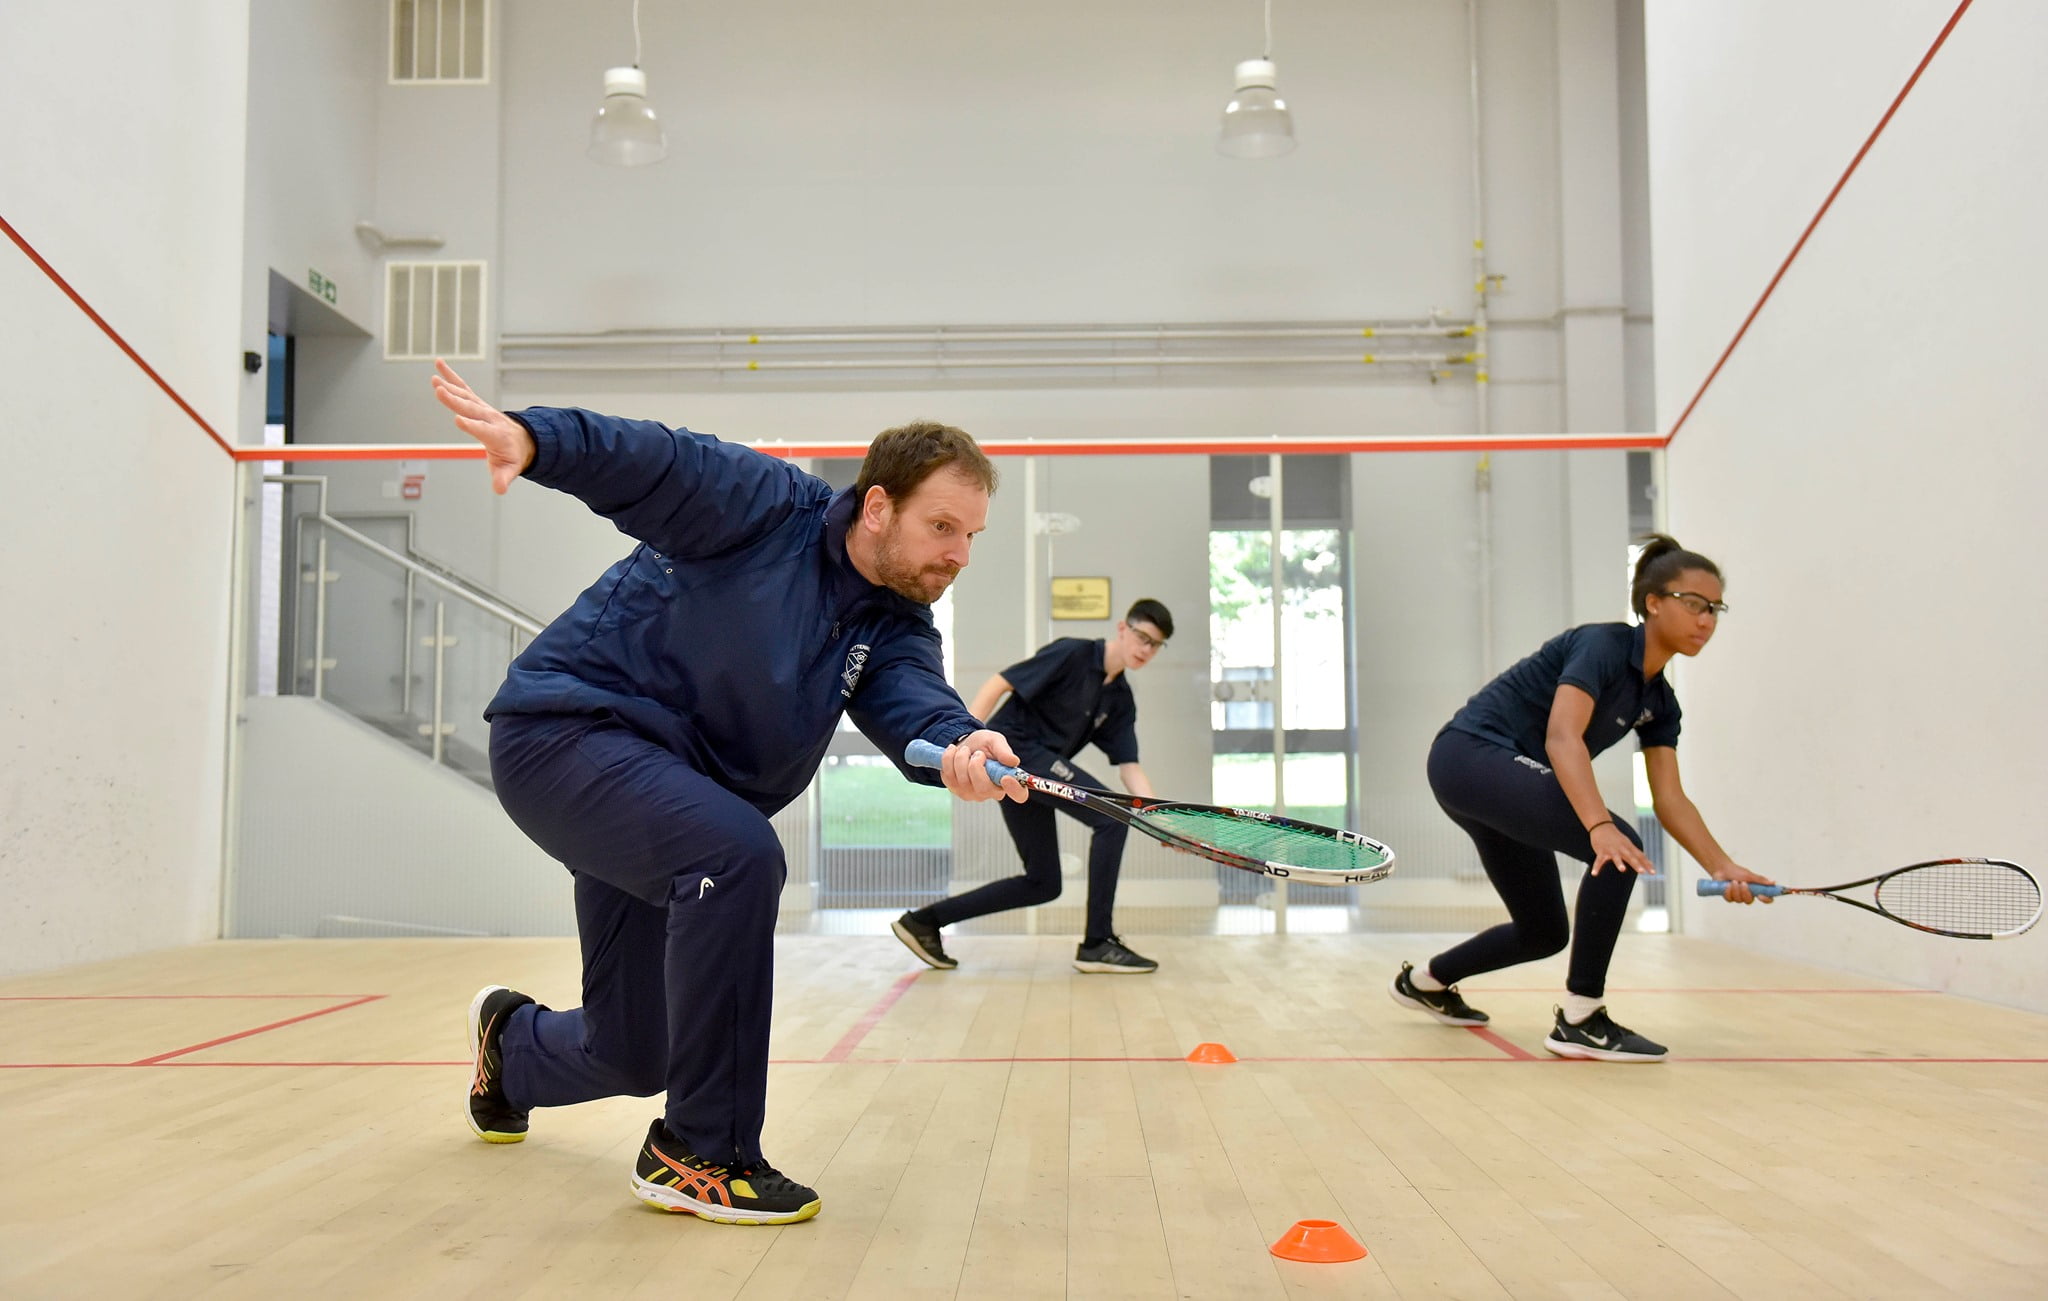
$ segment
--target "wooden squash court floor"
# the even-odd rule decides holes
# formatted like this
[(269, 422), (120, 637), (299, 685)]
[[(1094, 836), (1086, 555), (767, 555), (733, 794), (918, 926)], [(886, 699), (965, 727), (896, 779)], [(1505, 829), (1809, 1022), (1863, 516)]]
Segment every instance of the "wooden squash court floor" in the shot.
[[(1495, 1018), (1484, 1033), (1439, 1026), (1388, 1001), (1387, 976), (1439, 946), (1422, 937), (1374, 936), (1132, 939), (1164, 965), (1155, 977), (1083, 976), (1070, 970), (1071, 939), (967, 936), (957, 972), (926, 972), (890, 938), (781, 936), (767, 1155), (822, 1192), (822, 1216), (784, 1229), (719, 1227), (640, 1206), (626, 1190), (634, 1150), (656, 1103), (632, 1098), (536, 1113), (527, 1143), (486, 1146), (463, 1127), (463, 1015), (476, 986), (502, 981), (561, 1007), (577, 1001), (573, 940), (231, 941), (0, 982), (0, 1296), (751, 1297), (1749, 1297), (2041, 1297), (2048, 1286), (2048, 1018), (1798, 966), (1674, 936), (1626, 936), (1609, 996), (1616, 1019), (1674, 1047), (1669, 1063), (1627, 1067), (1551, 1060), (1540, 1048), (1563, 967), (1546, 963), (1467, 983), (1466, 996)], [(1303, 1218), (1337, 1219), (1370, 1249), (1354, 1264), (1306, 1265), (1273, 1259), (1266, 1245)], [(1226, 1043), (1240, 1063), (1198, 1067), (1181, 1058), (1200, 1041)]]

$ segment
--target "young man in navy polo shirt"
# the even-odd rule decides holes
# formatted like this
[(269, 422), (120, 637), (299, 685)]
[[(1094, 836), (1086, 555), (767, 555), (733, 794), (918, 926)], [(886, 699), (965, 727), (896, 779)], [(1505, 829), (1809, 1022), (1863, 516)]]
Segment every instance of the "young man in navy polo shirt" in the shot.
[[(1103, 788), (1101, 781), (1070, 762), (1084, 745), (1093, 742), (1117, 767), (1126, 791), (1145, 798), (1155, 793), (1138, 760), (1135, 699), (1124, 674), (1145, 666), (1173, 634), (1173, 619), (1162, 603), (1148, 598), (1135, 602), (1109, 639), (1059, 639), (988, 680), (968, 707), (1015, 746), (1025, 770), (1079, 786)], [(1150, 973), (1158, 964), (1131, 951), (1112, 930), (1112, 909), (1128, 828), (1111, 818), (1067, 802), (1047, 799), (1001, 806), (1005, 823), (1023, 861), (1025, 872), (903, 914), (891, 929), (926, 964), (946, 970), (958, 965), (943, 949), (941, 927), (975, 917), (1050, 902), (1062, 889), (1055, 810), (1091, 828), (1086, 931), (1074, 958), (1075, 969), (1089, 973)]]
[(784, 461), (704, 435), (585, 411), (535, 408), (510, 416), (486, 404), (442, 362), (434, 389), (461, 429), (484, 445), (497, 492), (519, 477), (572, 494), (640, 543), (522, 651), (490, 706), (493, 785), (515, 823), (572, 874), (583, 958), (582, 1007), (556, 1012), (505, 986), (487, 986), (470, 1005), (469, 1126), (487, 1142), (523, 1141), (531, 1109), (615, 1096), (667, 1095), (640, 1148), (631, 1186), (644, 1202), (722, 1223), (789, 1223), (818, 1213), (819, 1195), (772, 1168), (760, 1150), (767, 1078), (775, 917), (787, 865), (768, 818), (807, 788), (844, 713), (892, 757), (920, 738), (948, 748), (939, 774), (904, 766), (905, 775), (971, 800), (1025, 796), (1019, 783), (991, 783), (985, 759), (1018, 760), (1002, 735), (985, 729), (944, 680), (940, 641), (928, 608), (966, 565), (995, 481), (992, 465), (964, 431), (924, 422), (886, 431), (873, 441), (854, 488), (839, 493)]

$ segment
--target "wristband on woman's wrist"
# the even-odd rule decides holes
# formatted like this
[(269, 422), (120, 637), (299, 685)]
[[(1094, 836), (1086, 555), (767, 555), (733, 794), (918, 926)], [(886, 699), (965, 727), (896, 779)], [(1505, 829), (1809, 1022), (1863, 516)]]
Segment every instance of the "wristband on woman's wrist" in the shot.
[(1612, 819), (1608, 818), (1584, 828), (1588, 834), (1602, 826), (1608, 826), (1615, 825)]

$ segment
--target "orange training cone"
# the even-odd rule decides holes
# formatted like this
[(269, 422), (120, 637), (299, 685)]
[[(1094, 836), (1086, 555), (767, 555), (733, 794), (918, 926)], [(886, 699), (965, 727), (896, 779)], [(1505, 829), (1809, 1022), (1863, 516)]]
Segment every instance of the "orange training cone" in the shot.
[(1238, 1060), (1227, 1047), (1219, 1043), (1206, 1042), (1199, 1045), (1184, 1058), (1189, 1062), (1211, 1064), (1231, 1064)]
[(1360, 1259), (1368, 1255), (1366, 1248), (1333, 1220), (1304, 1220), (1296, 1223), (1268, 1248), (1271, 1254), (1284, 1259), (1312, 1263), (1337, 1263)]

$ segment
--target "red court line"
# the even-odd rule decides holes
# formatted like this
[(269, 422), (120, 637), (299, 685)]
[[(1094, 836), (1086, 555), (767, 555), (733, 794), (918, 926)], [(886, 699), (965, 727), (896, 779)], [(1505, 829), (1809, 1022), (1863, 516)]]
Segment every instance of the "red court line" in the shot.
[(1536, 1056), (1483, 1025), (1464, 1027), (1474, 1036), (1495, 1047), (1510, 1058), (1517, 1060), (1538, 1060)]
[[(0, 1062), (0, 1070), (179, 1068), (191, 1069), (312, 1068), (468, 1068), (470, 1061), (331, 1060), (197, 1061), (148, 1059), (130, 1062)], [(1186, 1060), (1175, 1056), (998, 1056), (869, 1058), (853, 1061), (832, 1058), (772, 1059), (771, 1066), (834, 1065), (886, 1066), (916, 1064), (1113, 1063), (1172, 1063)], [(1575, 1060), (1535, 1054), (1516, 1048), (1515, 1055), (1420, 1055), (1244, 1056), (1238, 1063), (1397, 1064), (1403, 1063), (1500, 1065), (1541, 1064), (1587, 1064)], [(1679, 1064), (1851, 1064), (1874, 1065), (2011, 1064), (2048, 1065), (2048, 1057), (1867, 1057), (1675, 1056), (1667, 1061)]]
[(189, 993), (185, 994), (54, 995), (26, 995), (0, 996), (0, 1002), (23, 1001), (143, 1001), (166, 1000), (271, 1000), (304, 999), (328, 1000), (383, 997), (381, 995), (365, 996), (332, 993), (308, 994)]
[(25, 253), (34, 264), (132, 361), (225, 452), (234, 457), (235, 449), (152, 367), (127, 342), (16, 230), (4, 217), (0, 217), (0, 230)]
[(1962, 0), (1910, 76), (1828, 194), (1695, 394), (1663, 440), (1667, 444), (1674, 439), (1734, 351), (1815, 229), (1906, 98), (1973, 0)]
[[(1799, 995), (1820, 994), (1909, 995), (1936, 995), (1944, 991), (1916, 988), (1812, 988), (1788, 987), (1609, 987), (1609, 994), (1771, 994)], [(1461, 988), (1476, 994), (1515, 993), (1534, 993), (1557, 994), (1556, 986), (1529, 987), (1478, 986), (1461, 983)]]
[(826, 1062), (844, 1062), (870, 1031), (923, 973), (919, 970), (906, 973), (897, 979), (891, 987), (833, 1047), (822, 1060)]
[(284, 1019), (136, 1061), (131, 1065), (142, 1066), (165, 1064), (171, 1059), (294, 1024), (366, 1004), (387, 997), (381, 994), (358, 996), (349, 1001)]

